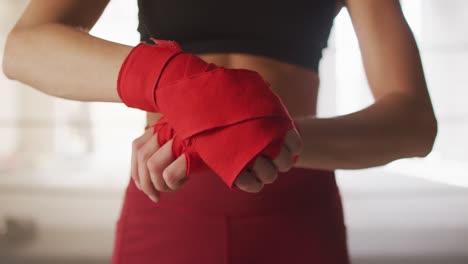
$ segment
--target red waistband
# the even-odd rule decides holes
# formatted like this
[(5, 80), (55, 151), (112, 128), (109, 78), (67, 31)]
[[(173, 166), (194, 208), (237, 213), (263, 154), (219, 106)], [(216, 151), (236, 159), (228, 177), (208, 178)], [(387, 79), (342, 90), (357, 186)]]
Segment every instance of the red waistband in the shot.
[(178, 191), (167, 193), (162, 193), (158, 203), (152, 203), (145, 194), (136, 188), (132, 179), (127, 188), (124, 206), (131, 210), (149, 210), (153, 207), (166, 208), (191, 213), (199, 213), (205, 215), (230, 215), (234, 216), (271, 214), (288, 212), (295, 213), (311, 213), (321, 209), (326, 210), (330, 207), (330, 203), (335, 203), (339, 195), (334, 172), (328, 171), (298, 168), (294, 168), (285, 173), (280, 173), (278, 178), (273, 184), (265, 185), (261, 192), (253, 194), (236, 189), (229, 189), (216, 174), (208, 173), (193, 175)]

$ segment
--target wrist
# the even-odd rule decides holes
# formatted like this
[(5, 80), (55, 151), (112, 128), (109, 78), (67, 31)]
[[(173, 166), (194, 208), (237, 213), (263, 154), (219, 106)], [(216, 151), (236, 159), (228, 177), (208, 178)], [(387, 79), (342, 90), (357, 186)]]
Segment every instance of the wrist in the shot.
[(120, 69), (117, 84), (118, 93), (123, 103), (130, 107), (140, 109), (149, 112), (158, 112), (158, 108), (154, 96), (155, 88), (167, 63), (173, 58), (182, 52), (180, 49), (151, 45), (145, 43), (141, 43), (133, 48), (124, 61)]

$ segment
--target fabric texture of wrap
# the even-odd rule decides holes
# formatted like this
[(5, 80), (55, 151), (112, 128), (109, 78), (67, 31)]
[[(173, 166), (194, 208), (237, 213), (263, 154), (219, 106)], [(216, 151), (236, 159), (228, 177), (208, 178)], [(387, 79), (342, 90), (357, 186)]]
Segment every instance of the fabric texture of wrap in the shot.
[(270, 85), (256, 72), (243, 69), (229, 69), (211, 64), (194, 55), (183, 52), (176, 42), (152, 39), (157, 45), (141, 43), (130, 52), (122, 66), (118, 82), (118, 92), (123, 102), (128, 106), (151, 112), (161, 112), (163, 116), (154, 128), (161, 132), (161, 142), (174, 136), (173, 153), (176, 157), (184, 153), (187, 158), (187, 176), (196, 170), (208, 168), (215, 172), (231, 189), (237, 176), (246, 168), (251, 167), (256, 157), (261, 154), (273, 159), (277, 157), (283, 145), (285, 135), (295, 124), (279, 97), (270, 89)]

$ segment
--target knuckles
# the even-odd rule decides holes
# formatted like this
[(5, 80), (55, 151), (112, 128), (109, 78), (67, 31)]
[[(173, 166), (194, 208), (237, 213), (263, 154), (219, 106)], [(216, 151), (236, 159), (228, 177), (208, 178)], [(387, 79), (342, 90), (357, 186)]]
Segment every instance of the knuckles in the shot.
[(164, 169), (156, 159), (152, 158), (146, 162), (146, 165), (150, 173), (157, 175), (162, 175), (162, 173)]
[(140, 183), (141, 188), (144, 193), (148, 195), (152, 194), (153, 190), (153, 188), (151, 182), (146, 180), (142, 180)]
[(139, 162), (143, 163), (146, 159), (148, 155), (148, 154), (144, 149), (141, 149), (137, 150), (137, 158), (138, 162)]
[(163, 174), (163, 177), (167, 185), (172, 189), (176, 189), (178, 184), (177, 183), (176, 176), (173, 172), (167, 171), (166, 170)]
[(138, 139), (133, 140), (132, 145), (132, 151), (136, 153), (142, 146), (143, 145), (140, 139), (141, 138), (136, 138)]

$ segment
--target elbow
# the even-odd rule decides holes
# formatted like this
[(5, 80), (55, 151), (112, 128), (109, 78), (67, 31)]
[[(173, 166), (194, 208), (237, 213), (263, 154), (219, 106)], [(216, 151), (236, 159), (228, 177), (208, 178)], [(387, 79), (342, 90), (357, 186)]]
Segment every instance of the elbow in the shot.
[(2, 65), (2, 69), (5, 76), (9, 79), (14, 79), (14, 76), (11, 56), (10, 45), (10, 37), (8, 37), (4, 51)]
[(3, 56), (2, 67), (3, 72), (6, 77), (11, 80), (16, 80), (17, 72), (16, 67), (17, 69), (17, 64), (16, 66), (17, 60), (15, 59), (17, 51), (17, 33), (13, 31), (11, 32), (10, 32), (7, 38)]
[(424, 118), (419, 120), (422, 120), (419, 131), (421, 131), (418, 140), (420, 143), (419, 151), (416, 156), (423, 158), (428, 156), (432, 151), (434, 147), (436, 139), (438, 132), (438, 123), (436, 117), (431, 110), (431, 114), (426, 114)]

